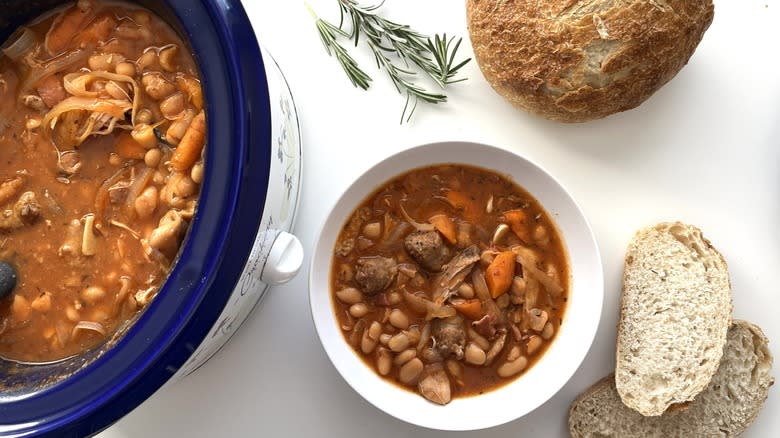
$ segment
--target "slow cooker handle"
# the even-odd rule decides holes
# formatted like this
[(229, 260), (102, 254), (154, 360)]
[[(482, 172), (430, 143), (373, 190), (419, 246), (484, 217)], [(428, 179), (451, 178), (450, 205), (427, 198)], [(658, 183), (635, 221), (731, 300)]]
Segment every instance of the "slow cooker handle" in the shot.
[(304, 254), (302, 245), (298, 238), (291, 234), (281, 230), (276, 237), (272, 245), (265, 265), (261, 274), (261, 281), (269, 285), (276, 285), (285, 283), (292, 279), (299, 271), (303, 263)]

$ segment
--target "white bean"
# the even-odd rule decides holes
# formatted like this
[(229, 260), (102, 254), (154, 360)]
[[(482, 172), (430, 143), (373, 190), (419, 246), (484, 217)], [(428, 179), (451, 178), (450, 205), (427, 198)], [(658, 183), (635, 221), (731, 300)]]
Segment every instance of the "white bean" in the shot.
[(512, 362), (510, 361), (514, 361), (519, 358), (521, 354), (520, 349), (517, 345), (514, 345), (510, 350), (507, 356), (506, 360)]
[(51, 308), (51, 293), (45, 292), (33, 300), (30, 306), (35, 310), (39, 312), (48, 312)]
[(369, 313), (369, 309), (367, 305), (363, 303), (357, 303), (350, 306), (349, 311), (350, 315), (356, 318), (361, 318)]
[(377, 349), (377, 369), (380, 375), (386, 375), (390, 372), (392, 365), (392, 358), (391, 354), (388, 349), (382, 348)]
[(191, 179), (197, 184), (200, 184), (203, 180), (204, 174), (204, 170), (203, 163), (199, 162), (199, 163), (194, 164), (191, 170), (190, 175)]
[(96, 286), (91, 286), (82, 290), (80, 294), (81, 298), (90, 304), (94, 304), (103, 299), (106, 295), (106, 291), (102, 287)]
[(546, 227), (540, 224), (535, 227), (533, 231), (533, 238), (538, 245), (543, 248), (547, 246), (550, 242), (550, 238), (548, 233)]
[(391, 325), (399, 329), (404, 330), (409, 327), (409, 319), (405, 313), (399, 309), (393, 309), (389, 316), (389, 321)]
[(522, 356), (511, 362), (507, 362), (498, 367), (497, 374), (501, 377), (507, 378), (517, 374), (522, 371), (526, 368), (528, 362), (526, 356)]
[(526, 281), (523, 277), (515, 276), (513, 280), (510, 290), (511, 293), (516, 296), (523, 296), (525, 293), (526, 285)]
[(416, 357), (417, 353), (415, 349), (407, 349), (397, 355), (393, 361), (395, 365), (400, 367), (411, 360)]
[(145, 153), (144, 157), (144, 161), (147, 167), (152, 168), (156, 168), (160, 162), (162, 157), (162, 153), (159, 148), (154, 148), (150, 149)]
[(541, 335), (545, 340), (549, 340), (553, 337), (554, 333), (554, 327), (552, 323), (551, 322), (547, 322), (544, 327), (542, 331)]
[(461, 284), (458, 289), (458, 296), (465, 299), (470, 299), (472, 298), (476, 295), (472, 286), (466, 283), (461, 283)]
[(183, 198), (185, 198), (193, 195), (197, 192), (198, 188), (197, 184), (191, 179), (189, 175), (182, 175), (178, 180), (175, 187), (177, 196)]
[(363, 353), (368, 354), (372, 353), (377, 345), (377, 340), (371, 338), (369, 332), (371, 330), (364, 330), (361, 341), (361, 349)]
[(378, 322), (373, 320), (367, 332), (370, 339), (377, 341), (382, 333), (382, 325)]
[(389, 341), (392, 337), (392, 335), (387, 333), (382, 333), (379, 338), (379, 342), (383, 345), (388, 345)]
[(363, 229), (363, 235), (368, 238), (375, 239), (379, 237), (381, 233), (381, 224), (378, 222), (373, 222), (365, 225)]
[(539, 336), (533, 335), (527, 341), (526, 348), (527, 354), (532, 355), (537, 351), (542, 344), (542, 340)]
[(408, 348), (411, 343), (410, 339), (405, 332), (400, 332), (392, 337), (388, 342), (388, 347), (394, 352), (400, 352)]
[(147, 186), (134, 201), (134, 208), (140, 219), (144, 219), (150, 217), (157, 207), (159, 198), (156, 186)]
[(159, 105), (160, 110), (163, 116), (168, 119), (171, 120), (175, 119), (185, 108), (185, 99), (184, 94), (180, 92), (176, 92), (162, 100)]
[(529, 318), (530, 328), (535, 331), (539, 332), (543, 330), (548, 320), (548, 315), (546, 311), (534, 308), (529, 311)]
[(81, 319), (80, 316), (79, 311), (73, 306), (68, 306), (65, 310), (65, 314), (67, 319), (72, 322), (77, 322)]
[(465, 362), (475, 365), (483, 365), (486, 360), (486, 352), (474, 343), (470, 342), (466, 347), (465, 352)]
[(399, 380), (403, 383), (408, 385), (413, 383), (419, 376), (423, 370), (424, 366), (422, 361), (418, 358), (414, 358), (402, 366), (399, 371)]
[(395, 292), (390, 292), (387, 296), (388, 301), (391, 305), (395, 305), (399, 304), (402, 300), (400, 293), (393, 291)]
[(130, 62), (125, 61), (117, 64), (116, 69), (116, 73), (122, 75), (130, 76), (131, 77), (135, 76), (136, 72), (136, 68), (134, 64)]
[(31, 311), (31, 307), (29, 301), (23, 296), (19, 294), (15, 294), (11, 306), (11, 310), (12, 314), (17, 321), (21, 322), (25, 321), (29, 318)]
[(91, 70), (96, 71), (100, 70), (105, 71), (111, 72), (116, 64), (124, 61), (124, 56), (117, 54), (112, 53), (108, 54), (99, 54), (91, 55), (88, 60), (88, 65)]
[(352, 305), (360, 302), (363, 300), (363, 296), (361, 292), (357, 289), (352, 287), (348, 287), (336, 292), (336, 297), (343, 303)]

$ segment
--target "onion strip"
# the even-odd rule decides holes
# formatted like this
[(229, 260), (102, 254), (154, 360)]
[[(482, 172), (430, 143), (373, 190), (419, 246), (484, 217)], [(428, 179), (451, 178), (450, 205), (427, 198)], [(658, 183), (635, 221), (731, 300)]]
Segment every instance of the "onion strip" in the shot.
[(108, 200), (109, 188), (119, 181), (124, 175), (127, 172), (132, 168), (129, 167), (123, 167), (116, 172), (102, 183), (96, 194), (95, 201), (95, 216), (98, 222), (102, 222), (105, 210), (105, 205)]
[(152, 177), (154, 169), (144, 166), (142, 170), (137, 174), (130, 186), (124, 207), (126, 216), (133, 218), (135, 212), (134, 205), (135, 201), (142, 191), (145, 189)]
[(512, 251), (515, 253), (517, 262), (521, 264), (524, 272), (538, 281), (540, 282), (549, 293), (556, 295), (560, 294), (563, 290), (562, 286), (555, 280), (539, 269), (536, 265), (536, 257), (531, 253), (529, 249), (521, 246), (512, 247)]
[(104, 79), (117, 82), (123, 82), (132, 84), (133, 88), (132, 110), (131, 117), (131, 123), (134, 124), (135, 116), (140, 104), (140, 98), (139, 87), (136, 81), (130, 76), (101, 71), (95, 71), (87, 73), (72, 73), (65, 76), (63, 82), (64, 87), (67, 92), (75, 96), (86, 97), (96, 97), (100, 94), (97, 92), (87, 91), (86, 88), (91, 79)]
[(20, 96), (24, 96), (43, 79), (51, 75), (67, 69), (77, 64), (84, 63), (90, 54), (88, 50), (78, 49), (55, 57), (45, 64), (36, 66), (32, 65), (33, 69), (20, 87)]
[(503, 321), (503, 316), (500, 311), (500, 310), (490, 294), (487, 284), (481, 269), (477, 268), (472, 270), (472, 282), (475, 293), (480, 300), (483, 308), (490, 317), (496, 322)]
[(91, 112), (98, 112), (107, 114), (118, 119), (124, 118), (124, 113), (132, 108), (132, 103), (122, 100), (89, 98), (77, 96), (73, 96), (65, 99), (53, 107), (44, 117), (42, 123), (46, 129), (52, 130), (56, 126), (59, 116), (66, 112), (78, 110), (83, 110)]
[(434, 231), (435, 227), (431, 224), (422, 224), (415, 221), (410, 217), (404, 208), (403, 205), (399, 204), (400, 210), (402, 215), (407, 222), (413, 226), (419, 231)]
[(383, 240), (380, 244), (381, 247), (388, 247), (396, 243), (412, 228), (410, 224), (406, 222), (401, 222), (390, 232), (387, 238)]
[(94, 331), (98, 333), (103, 336), (107, 335), (107, 330), (101, 323), (90, 321), (79, 321), (74, 327), (70, 336), (74, 338), (78, 330), (89, 330)]
[(426, 320), (429, 321), (435, 318), (446, 318), (457, 315), (455, 309), (449, 306), (437, 304), (424, 298), (415, 295), (405, 290), (404, 291), (404, 296), (410, 307), (419, 313), (426, 313)]

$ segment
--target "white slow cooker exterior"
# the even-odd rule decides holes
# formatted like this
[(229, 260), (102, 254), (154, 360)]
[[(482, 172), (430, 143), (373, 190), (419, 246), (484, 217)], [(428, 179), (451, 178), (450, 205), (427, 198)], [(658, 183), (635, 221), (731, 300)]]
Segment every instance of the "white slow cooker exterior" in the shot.
[(267, 194), (259, 229), (249, 257), (240, 277), (223, 311), (208, 334), (186, 362), (168, 382), (174, 382), (193, 372), (216, 353), (238, 329), (264, 295), (271, 285), (286, 282), (296, 274), (303, 262), (303, 253), (301, 243), (289, 233), (293, 226), (298, 205), (301, 179), (301, 140), (297, 113), (289, 87), (279, 67), (267, 51), (261, 49), (267, 75), (271, 114), (271, 162)]

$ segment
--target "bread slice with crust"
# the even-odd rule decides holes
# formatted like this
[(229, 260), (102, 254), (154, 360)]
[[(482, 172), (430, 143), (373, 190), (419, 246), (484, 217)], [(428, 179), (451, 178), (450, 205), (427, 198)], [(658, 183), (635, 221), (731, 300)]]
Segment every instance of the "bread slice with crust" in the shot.
[(675, 409), (657, 417), (645, 417), (623, 404), (615, 386), (614, 375), (607, 376), (582, 393), (570, 406), (568, 422), (570, 433), (573, 438), (599, 438), (618, 437), (625, 438), (722, 437), (734, 437), (744, 432), (757, 417), (763, 406), (774, 379), (770, 374), (773, 359), (768, 348), (768, 340), (759, 327), (744, 321), (734, 321), (729, 330), (726, 344), (719, 368), (707, 388), (683, 409)]
[(662, 415), (670, 405), (689, 401), (706, 388), (718, 368), (731, 318), (731, 287), (725, 260), (702, 234), (698, 228), (678, 222), (669, 222), (639, 230), (630, 244), (626, 255), (617, 343), (615, 380), (618, 392), (625, 405), (646, 416)]

